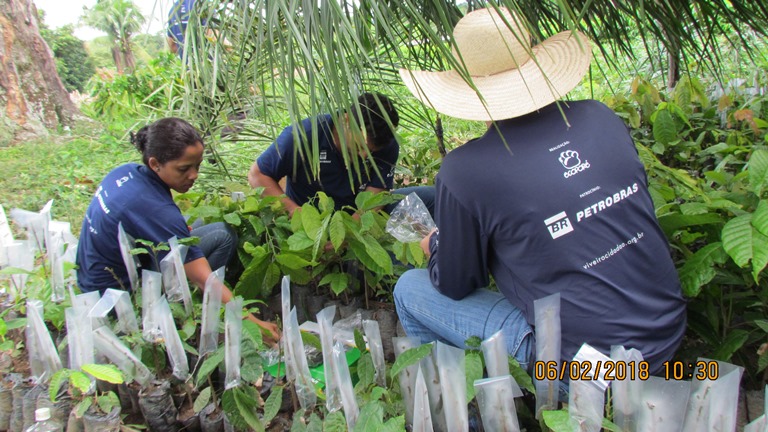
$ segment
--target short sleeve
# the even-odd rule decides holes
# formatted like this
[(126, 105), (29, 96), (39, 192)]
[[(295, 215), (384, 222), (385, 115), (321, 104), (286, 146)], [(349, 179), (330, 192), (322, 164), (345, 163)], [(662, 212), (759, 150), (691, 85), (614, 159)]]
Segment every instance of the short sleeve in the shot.
[(257, 162), (260, 171), (265, 175), (269, 176), (277, 181), (284, 177), (292, 175), (292, 162), (294, 147), (293, 127), (289, 126), (284, 129), (272, 145), (271, 145), (258, 157)]

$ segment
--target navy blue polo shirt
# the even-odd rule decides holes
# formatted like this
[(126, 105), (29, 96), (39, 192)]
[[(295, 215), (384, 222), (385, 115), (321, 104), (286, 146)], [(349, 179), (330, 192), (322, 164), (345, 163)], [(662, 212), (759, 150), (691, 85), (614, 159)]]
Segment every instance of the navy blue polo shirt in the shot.
[[(106, 268), (111, 268), (126, 288), (131, 287), (126, 267), (123, 262), (118, 240), (118, 225), (121, 221), (126, 233), (136, 239), (148, 240), (156, 244), (168, 241), (171, 237), (186, 238), (190, 236), (189, 229), (180, 210), (173, 200), (169, 187), (150, 169), (143, 165), (131, 163), (119, 167), (108, 173), (98, 188), (86, 212), (79, 239), (76, 262), (79, 267), (77, 271), (78, 284), (83, 292), (102, 291), (108, 288), (120, 288), (120, 284)], [(197, 246), (190, 246), (186, 256), (187, 263), (205, 256)], [(147, 253), (139, 256), (143, 268), (154, 269), (154, 262)], [(157, 258), (159, 263), (168, 251), (162, 251)]]
[(584, 342), (607, 354), (613, 344), (640, 350), (655, 372), (674, 354), (685, 332), (686, 312), (678, 277), (665, 237), (658, 224), (647, 184), (646, 174), (625, 123), (606, 106), (596, 101), (579, 101), (561, 105), (569, 124), (554, 104), (523, 117), (496, 122), (481, 138), (469, 142), (448, 153), (436, 178), (436, 222), (440, 235), (432, 237), (429, 267), (432, 282), (440, 292), (456, 300), (489, 283), (489, 272), (506, 298), (523, 312), (530, 326), (535, 325), (533, 301), (559, 292), (561, 296), (562, 360), (571, 360)]
[[(278, 181), (287, 176), (285, 194), (299, 205), (303, 205), (315, 196), (321, 190), (333, 199), (337, 210), (345, 206), (355, 207), (355, 195), (368, 187), (390, 190), (393, 184), (394, 170), (399, 154), (399, 146), (395, 139), (382, 149), (371, 154), (381, 176), (369, 165), (369, 158), (359, 159), (360, 173), (355, 172), (354, 168), (348, 169), (344, 162), (343, 155), (333, 142), (333, 121), (331, 115), (324, 115), (316, 118), (316, 139), (313, 135), (313, 118), (306, 118), (301, 123), (301, 129), (297, 130), (292, 126), (286, 127), (271, 146), (258, 157), (257, 164), (262, 173)], [(312, 178), (310, 166), (312, 158), (300, 153), (294, 154), (295, 142), (305, 143), (317, 139), (317, 148), (320, 166), (318, 179)], [(304, 144), (300, 144), (298, 149), (303, 152)]]
[(185, 37), (185, 34), (191, 11), (195, 3), (195, 0), (177, 0), (172, 7), (169, 13), (168, 22), (167, 36), (173, 39), (176, 43), (178, 47), (177, 55), (181, 60), (183, 57), (183, 53)]

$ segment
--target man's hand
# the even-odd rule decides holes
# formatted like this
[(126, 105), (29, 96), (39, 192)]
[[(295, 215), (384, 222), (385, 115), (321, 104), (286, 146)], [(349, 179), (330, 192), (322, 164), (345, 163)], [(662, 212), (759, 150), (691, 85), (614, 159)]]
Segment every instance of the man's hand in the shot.
[(253, 322), (262, 328), (263, 340), (265, 343), (271, 346), (276, 346), (281, 337), (281, 333), (279, 329), (276, 324), (258, 319), (254, 315), (249, 313), (247, 319)]
[(425, 256), (429, 257), (431, 255), (430, 246), (430, 241), (431, 237), (435, 232), (437, 229), (435, 228), (427, 235), (421, 240), (420, 245), (421, 249), (425, 252)]

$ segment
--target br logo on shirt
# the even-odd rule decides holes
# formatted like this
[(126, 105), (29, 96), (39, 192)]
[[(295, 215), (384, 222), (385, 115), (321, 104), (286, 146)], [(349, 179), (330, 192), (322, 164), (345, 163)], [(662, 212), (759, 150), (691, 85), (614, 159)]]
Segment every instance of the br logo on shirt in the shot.
[(545, 220), (544, 222), (549, 232), (553, 239), (556, 239), (564, 235), (573, 231), (573, 227), (565, 212), (563, 211)]
[(568, 150), (561, 153), (558, 160), (568, 171), (563, 174), (566, 179), (591, 167), (588, 161), (581, 162), (578, 152), (572, 150)]

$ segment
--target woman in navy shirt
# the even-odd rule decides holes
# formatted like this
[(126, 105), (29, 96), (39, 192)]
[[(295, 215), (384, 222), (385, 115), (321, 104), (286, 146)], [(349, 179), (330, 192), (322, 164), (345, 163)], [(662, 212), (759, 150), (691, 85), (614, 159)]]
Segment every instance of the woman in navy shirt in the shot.
[[(192, 125), (179, 118), (164, 118), (144, 127), (135, 135), (131, 134), (131, 141), (143, 155), (143, 164), (129, 163), (116, 168), (105, 177), (97, 190), (84, 218), (77, 254), (78, 284), (83, 292), (100, 291), (116, 287), (130, 287), (127, 269), (122, 260), (118, 239), (118, 225), (122, 224), (126, 233), (132, 237), (157, 244), (166, 242), (174, 236), (179, 239), (195, 236), (201, 238), (198, 245), (189, 247), (184, 264), (186, 275), (193, 283), (202, 288), (213, 269), (223, 266), (235, 255), (237, 244), (236, 234), (224, 223), (209, 224), (191, 231), (173, 198), (171, 189), (181, 193), (187, 192), (197, 179), (204, 150), (203, 140)], [(259, 320), (250, 314), (250, 319), (278, 338), (279, 332), (275, 324)], [(147, 255), (141, 255), (142, 267), (153, 268), (155, 260)], [(231, 291), (224, 285), (221, 299), (227, 303), (232, 297)], [(158, 263), (168, 252), (161, 251), (157, 259)]]

